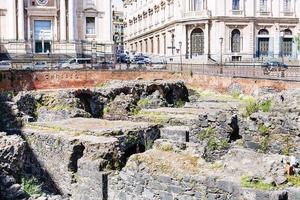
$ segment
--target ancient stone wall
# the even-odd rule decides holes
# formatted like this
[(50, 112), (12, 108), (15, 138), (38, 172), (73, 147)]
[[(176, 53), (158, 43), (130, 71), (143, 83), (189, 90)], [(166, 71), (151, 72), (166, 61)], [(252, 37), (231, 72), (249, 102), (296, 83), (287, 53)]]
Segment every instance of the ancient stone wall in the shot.
[(52, 72), (40, 71), (33, 72), (27, 71), (8, 71), (0, 73), (0, 91), (6, 91), (13, 90), (18, 91), (22, 90), (45, 89), (72, 88), (80, 88), (93, 87), (112, 79), (129, 80), (140, 78), (147, 80), (158, 79), (180, 79), (185, 81), (189, 85), (206, 89), (216, 90), (222, 92), (227, 92), (234, 85), (239, 87), (246, 94), (252, 94), (256, 89), (264, 87), (270, 87), (279, 90), (291, 89), (300, 87), (300, 82), (294, 81), (275, 80), (269, 79), (240, 78), (232, 77), (211, 76), (198, 74), (193, 74), (183, 73), (185, 74), (157, 71), (158, 72), (135, 71), (106, 71), (84, 70), (70, 70), (68, 71), (50, 71)]

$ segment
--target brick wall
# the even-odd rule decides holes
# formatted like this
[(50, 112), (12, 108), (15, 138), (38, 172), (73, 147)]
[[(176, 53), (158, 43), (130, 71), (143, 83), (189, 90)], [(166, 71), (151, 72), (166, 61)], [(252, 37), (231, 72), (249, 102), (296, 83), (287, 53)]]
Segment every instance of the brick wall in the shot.
[(222, 92), (226, 92), (230, 86), (234, 83), (241, 87), (245, 94), (250, 94), (258, 88), (265, 87), (272, 87), (281, 90), (287, 89), (300, 88), (300, 81), (289, 81), (265, 79), (241, 78), (227, 77), (211, 76), (196, 74), (191, 75), (187, 73), (185, 74), (166, 72), (124, 71), (98, 71), (88, 70), (84, 71), (78, 70), (69, 70), (67, 71), (37, 71), (33, 72), (27, 71), (10, 71), (0, 72), (0, 91), (10, 91), (50, 89), (71, 88), (82, 88), (93, 87), (99, 84), (104, 83), (109, 80), (133, 80), (139, 78), (147, 80), (158, 79), (180, 79), (185, 81), (190, 86), (211, 90), (216, 90)]

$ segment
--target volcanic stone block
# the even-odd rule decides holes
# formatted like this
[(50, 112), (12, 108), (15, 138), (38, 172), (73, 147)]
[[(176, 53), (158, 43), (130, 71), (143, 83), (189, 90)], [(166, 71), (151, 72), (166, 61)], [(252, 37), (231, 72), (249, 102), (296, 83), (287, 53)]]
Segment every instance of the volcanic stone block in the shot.
[(189, 128), (185, 126), (167, 126), (169, 127), (162, 128), (160, 129), (161, 133), (161, 138), (166, 139), (167, 139), (180, 142), (189, 142)]

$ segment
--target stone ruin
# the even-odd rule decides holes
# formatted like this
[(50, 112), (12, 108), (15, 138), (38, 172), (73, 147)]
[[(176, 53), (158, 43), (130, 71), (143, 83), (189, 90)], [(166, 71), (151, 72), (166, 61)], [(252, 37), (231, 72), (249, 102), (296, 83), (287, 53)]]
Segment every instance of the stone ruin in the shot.
[[(188, 89), (182, 81), (148, 81), (138, 80), (136, 81), (112, 81), (96, 88), (63, 90), (21, 92), (17, 94), (5, 93), (0, 94), (0, 130), (5, 132), (0, 134), (0, 199), (18, 199), (59, 200), (63, 199), (132, 200), (196, 200), (200, 199), (219, 200), (234, 200), (238, 199), (255, 200), (300, 200), (300, 178), (298, 179), (299, 168), (300, 90), (267, 93), (262, 95), (256, 92), (254, 99), (241, 94), (237, 97), (192, 89)], [(41, 190), (35, 194), (28, 194), (24, 180), (34, 177)]]

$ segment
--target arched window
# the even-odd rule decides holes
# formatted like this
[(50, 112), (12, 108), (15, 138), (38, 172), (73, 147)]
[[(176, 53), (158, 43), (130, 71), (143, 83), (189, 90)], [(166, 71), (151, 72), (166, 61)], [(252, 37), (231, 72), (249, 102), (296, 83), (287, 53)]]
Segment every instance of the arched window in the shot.
[(231, 42), (232, 52), (240, 52), (241, 48), (241, 40), (240, 31), (238, 29), (234, 29), (231, 34)]
[(264, 29), (260, 29), (262, 30), (259, 30), (258, 35), (269, 35), (269, 34), (268, 30)]
[(268, 56), (269, 54), (269, 34), (268, 30), (264, 29), (260, 29), (262, 30), (259, 30), (258, 35), (258, 55), (259, 57)]
[(240, 0), (232, 0), (232, 10), (240, 10)]
[(282, 52), (283, 56), (292, 56), (293, 44), (292, 31), (290, 29), (286, 29), (285, 28), (284, 33), (282, 40)]
[(292, 31), (289, 29), (285, 29), (284, 31), (284, 35), (292, 35)]
[(191, 34), (191, 56), (203, 55), (204, 53), (204, 33), (202, 29), (198, 28), (197, 28), (193, 30)]

